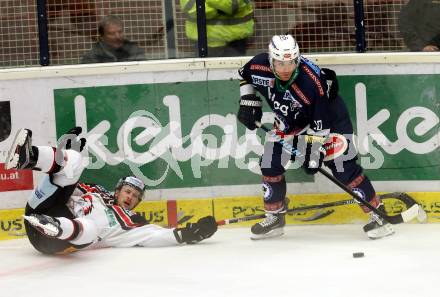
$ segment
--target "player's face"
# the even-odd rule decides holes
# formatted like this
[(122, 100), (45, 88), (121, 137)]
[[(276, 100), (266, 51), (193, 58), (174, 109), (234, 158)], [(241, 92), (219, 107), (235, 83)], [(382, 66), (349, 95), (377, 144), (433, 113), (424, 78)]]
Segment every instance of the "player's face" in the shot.
[(293, 72), (297, 66), (294, 60), (288, 61), (283, 61), (273, 60), (273, 63), (274, 69), (277, 75), (280, 79), (284, 81), (288, 81), (291, 77), (293, 73)]
[(123, 28), (118, 24), (114, 24), (110, 23), (105, 26), (104, 30), (104, 34), (102, 38), (105, 43), (109, 46), (116, 49), (122, 47), (124, 38), (123, 35)]
[(138, 190), (128, 185), (123, 185), (121, 189), (116, 191), (115, 194), (116, 199), (117, 197), (117, 204), (122, 207), (129, 210), (133, 209), (138, 203), (141, 199), (142, 199), (141, 194)]

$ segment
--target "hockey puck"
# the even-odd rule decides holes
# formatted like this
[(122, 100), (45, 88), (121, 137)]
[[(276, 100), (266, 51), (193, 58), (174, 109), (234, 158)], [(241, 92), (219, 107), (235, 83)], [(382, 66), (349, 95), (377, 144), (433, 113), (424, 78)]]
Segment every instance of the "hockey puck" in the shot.
[(353, 254), (353, 258), (359, 258), (364, 257), (364, 253), (362, 252), (356, 252), (354, 253)]

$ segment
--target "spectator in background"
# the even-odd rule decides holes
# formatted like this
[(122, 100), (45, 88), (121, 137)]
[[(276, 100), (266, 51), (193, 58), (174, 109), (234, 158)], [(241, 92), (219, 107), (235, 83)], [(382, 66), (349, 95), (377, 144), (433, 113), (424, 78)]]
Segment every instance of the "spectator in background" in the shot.
[(407, 47), (412, 51), (440, 51), (440, 0), (410, 0), (402, 9), (399, 16), (399, 27)]
[[(208, 57), (237, 56), (245, 55), (246, 51), (247, 38), (252, 35), (254, 30), (253, 9), (252, 4), (247, 0), (206, 0), (205, 4), (207, 32), (208, 53)], [(196, 1), (186, 0), (180, 0), (180, 4), (182, 11), (184, 11), (187, 17), (185, 24), (186, 35), (191, 40), (198, 41), (197, 20)]]
[(100, 21), (98, 29), (99, 36), (99, 40), (93, 45), (91, 50), (82, 57), (81, 63), (101, 63), (110, 62), (133, 61), (145, 60), (145, 54), (143, 49), (139, 47), (134, 43), (124, 38), (123, 27), (122, 21), (118, 17), (111, 15), (105, 17)]

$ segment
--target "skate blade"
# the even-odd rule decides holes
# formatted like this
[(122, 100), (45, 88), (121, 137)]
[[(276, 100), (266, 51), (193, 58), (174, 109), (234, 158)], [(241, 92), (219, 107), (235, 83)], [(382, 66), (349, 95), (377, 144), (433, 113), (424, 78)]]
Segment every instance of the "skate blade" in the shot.
[(17, 167), (19, 159), (19, 153), (17, 152), (19, 147), (23, 146), (25, 142), (28, 135), (28, 130), (24, 129), (20, 129), (17, 133), (15, 137), (12, 145), (8, 153), (8, 156), (5, 163), (5, 169), (8, 170)]
[(263, 234), (253, 234), (252, 232), (250, 239), (253, 240), (262, 240), (277, 237), (283, 236), (284, 232), (283, 228), (278, 228), (276, 229), (270, 231), (270, 232)]

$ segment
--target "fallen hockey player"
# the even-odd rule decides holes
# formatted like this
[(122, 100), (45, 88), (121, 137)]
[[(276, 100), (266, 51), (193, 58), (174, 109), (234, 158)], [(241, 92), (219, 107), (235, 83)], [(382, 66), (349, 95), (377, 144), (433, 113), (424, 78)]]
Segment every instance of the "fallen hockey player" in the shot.
[(142, 199), (145, 189), (144, 183), (138, 177), (130, 176), (121, 178), (115, 188), (114, 194), (98, 185), (80, 183), (79, 179), (84, 169), (80, 152), (84, 147), (86, 140), (76, 138), (81, 132), (81, 127), (75, 127), (68, 132), (66, 144), (64, 148), (55, 148), (47, 146), (32, 146), (32, 132), (28, 129), (20, 129), (17, 133), (10, 150), (5, 165), (5, 169), (29, 169), (41, 171), (47, 173), (29, 198), (25, 210), (25, 227), (30, 243), (40, 252), (46, 254), (64, 254), (86, 248), (121, 247), (132, 247), (136, 246), (153, 247), (178, 245), (184, 243), (192, 244), (210, 237), (217, 231), (217, 224), (212, 216), (203, 217), (195, 223), (189, 223), (185, 228), (164, 228), (160, 226), (148, 223), (144, 217), (132, 211)]

